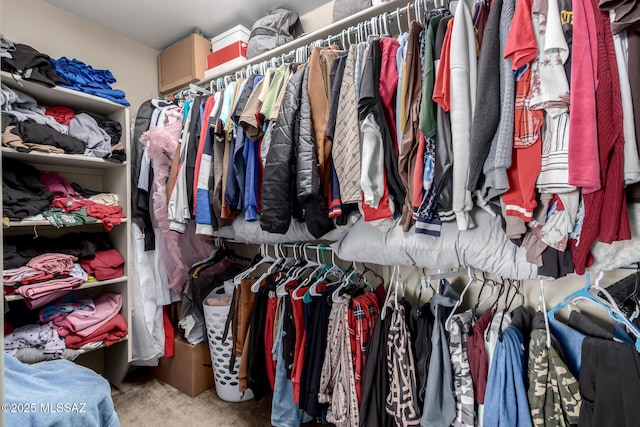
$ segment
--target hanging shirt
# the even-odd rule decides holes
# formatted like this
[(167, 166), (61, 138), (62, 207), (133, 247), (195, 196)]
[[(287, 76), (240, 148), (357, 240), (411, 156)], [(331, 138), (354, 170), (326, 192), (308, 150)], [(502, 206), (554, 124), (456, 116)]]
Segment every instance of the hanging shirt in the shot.
[(484, 341), (484, 337), (485, 331), (491, 322), (492, 318), (492, 314), (491, 310), (487, 310), (475, 323), (472, 327), (469, 335), (467, 344), (468, 356), (475, 400), (477, 404), (483, 404), (484, 402), (488, 372), (488, 361)]
[(339, 301), (333, 303), (327, 336), (327, 345), (324, 362), (322, 368), (321, 382), (318, 397), (319, 403), (330, 403), (326, 416), (328, 421), (339, 427), (354, 427), (359, 425), (359, 415), (355, 389), (355, 381), (353, 373), (353, 364), (351, 352), (349, 335), (347, 330), (348, 318), (349, 296), (342, 296)]
[(450, 424), (456, 419), (456, 403), (451, 386), (453, 384), (451, 358), (448, 347), (444, 323), (451, 309), (459, 299), (459, 295), (447, 281), (442, 280), (439, 286), (440, 293), (434, 295), (431, 304), (431, 309), (435, 317), (432, 339), (432, 353), (429, 365), (425, 396), (425, 400), (421, 422), (421, 426), (437, 427)]
[(351, 44), (346, 60), (339, 95), (335, 130), (332, 149), (334, 164), (340, 188), (341, 201), (345, 204), (361, 202), (361, 191), (360, 187), (361, 169), (360, 142), (356, 91), (357, 87), (355, 83), (357, 46)]
[(401, 145), (404, 123), (401, 119), (402, 104), (404, 104), (403, 95), (403, 85), (406, 48), (409, 34), (405, 32), (398, 37), (399, 46), (396, 55), (396, 67), (398, 75), (398, 84), (396, 94), (396, 101), (395, 112), (396, 116), (395, 121), (397, 123), (396, 130), (397, 134), (398, 150), (399, 152), (401, 149)]
[(391, 415), (397, 426), (403, 427), (420, 425), (420, 409), (418, 405), (414, 359), (410, 344), (410, 337), (405, 320), (405, 307), (400, 303), (393, 313), (387, 341), (387, 368), (389, 373), (390, 383), (389, 392), (386, 398), (386, 411)]
[(469, 310), (462, 313), (454, 315), (451, 319), (449, 342), (453, 374), (453, 387), (455, 395), (456, 405), (456, 417), (452, 425), (456, 427), (473, 427), (475, 418), (475, 409), (472, 379), (468, 355), (468, 339), (473, 313)]
[(483, 426), (488, 427), (499, 426), (503, 427), (512, 426), (527, 427), (532, 425), (526, 390), (524, 385), (526, 357), (524, 351), (524, 343), (523, 336), (515, 326), (509, 326), (502, 332), (502, 340), (496, 344), (495, 354), (489, 374), (486, 393)]
[(527, 394), (530, 405), (531, 416), (534, 425), (553, 425), (562, 426), (577, 425), (582, 401), (580, 394), (578, 382), (563, 361), (556, 340), (551, 340), (551, 347), (547, 349), (547, 335), (544, 323), (544, 313), (538, 311), (533, 320), (533, 329), (529, 346), (528, 375), (528, 381), (529, 385)]
[(421, 193), (420, 189), (413, 188), (413, 172), (415, 168), (419, 138), (418, 125), (422, 78), (422, 67), (420, 61), (420, 35), (424, 29), (420, 23), (413, 21), (410, 29), (405, 62), (405, 77), (407, 90), (404, 97), (405, 122), (404, 122), (401, 148), (399, 154), (399, 163), (400, 177), (406, 191), (406, 196), (403, 202), (401, 223), (406, 233), (412, 225), (413, 211), (412, 197), (414, 191)]

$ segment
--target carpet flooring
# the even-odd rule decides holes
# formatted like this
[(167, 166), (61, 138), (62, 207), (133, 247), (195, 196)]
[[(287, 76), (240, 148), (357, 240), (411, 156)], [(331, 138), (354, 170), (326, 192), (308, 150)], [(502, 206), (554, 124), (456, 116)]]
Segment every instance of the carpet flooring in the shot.
[(112, 399), (122, 427), (162, 427), (166, 426), (189, 427), (207, 426), (226, 427), (262, 427), (270, 426), (270, 399), (264, 399), (259, 402), (251, 401), (239, 403), (231, 403), (223, 401), (217, 397), (214, 387), (192, 398), (171, 386), (166, 384), (151, 376), (146, 369), (139, 369), (129, 373), (120, 389), (112, 388)]

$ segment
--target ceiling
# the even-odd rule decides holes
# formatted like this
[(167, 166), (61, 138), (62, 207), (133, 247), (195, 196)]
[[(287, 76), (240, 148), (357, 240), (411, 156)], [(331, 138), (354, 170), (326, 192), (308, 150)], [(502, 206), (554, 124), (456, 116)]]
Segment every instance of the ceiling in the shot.
[(194, 28), (198, 28), (208, 37), (212, 37), (241, 23), (250, 30), (255, 21), (277, 7), (283, 7), (293, 10), (302, 15), (328, 2), (328, 0), (276, 0), (225, 0), (112, 0), (108, 1), (94, 0), (45, 0), (45, 1), (96, 23), (157, 50), (162, 50), (193, 32)]

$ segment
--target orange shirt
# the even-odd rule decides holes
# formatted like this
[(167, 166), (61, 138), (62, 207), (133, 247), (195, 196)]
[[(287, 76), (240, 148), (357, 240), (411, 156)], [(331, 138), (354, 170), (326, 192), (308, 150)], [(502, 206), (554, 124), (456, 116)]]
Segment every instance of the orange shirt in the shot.
[(444, 40), (437, 73), (434, 86), (433, 99), (443, 110), (448, 112), (450, 109), (450, 60), (451, 38), (451, 34), (454, 20), (452, 18), (447, 25), (447, 29)]

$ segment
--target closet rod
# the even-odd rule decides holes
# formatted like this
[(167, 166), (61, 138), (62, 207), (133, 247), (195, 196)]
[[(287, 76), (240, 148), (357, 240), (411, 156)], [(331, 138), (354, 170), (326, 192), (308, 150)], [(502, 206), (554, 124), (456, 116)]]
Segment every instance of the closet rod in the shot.
[[(247, 70), (256, 71), (270, 67), (276, 67), (285, 62), (295, 59), (296, 53), (304, 49), (310, 53), (314, 46), (324, 46), (338, 42), (342, 43), (355, 34), (368, 35), (373, 33), (373, 25), (384, 25), (386, 28), (406, 14), (417, 16), (433, 8), (433, 0), (415, 0), (408, 2), (400, 0), (394, 0), (389, 2), (385, 2), (367, 9), (328, 26), (324, 28), (302, 36), (278, 48), (249, 60), (242, 65), (233, 67), (221, 74), (209, 76), (194, 85), (207, 89), (212, 81), (221, 82), (225, 84), (236, 79), (239, 74), (245, 75)], [(164, 96), (168, 98), (182, 92), (185, 87), (170, 94)], [(436, 0), (436, 4), (444, 3), (444, 1)], [(400, 21), (393, 24), (400, 27)], [(374, 31), (379, 32), (379, 28)]]

